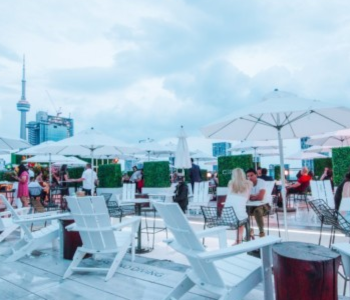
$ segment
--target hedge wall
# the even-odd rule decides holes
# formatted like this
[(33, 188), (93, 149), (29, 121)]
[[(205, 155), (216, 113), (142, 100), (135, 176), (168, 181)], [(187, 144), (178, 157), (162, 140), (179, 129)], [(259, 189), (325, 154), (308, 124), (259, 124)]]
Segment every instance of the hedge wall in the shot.
[(122, 178), (121, 165), (119, 164), (104, 164), (106, 165), (101, 165), (98, 167), (98, 171), (99, 187), (104, 188), (115, 188), (122, 187)]
[(254, 168), (253, 160), (253, 156), (250, 154), (243, 154), (245, 155), (229, 156), (223, 156), (218, 158), (218, 170), (219, 186), (222, 187), (227, 187), (229, 180), (231, 180), (232, 172), (233, 168), (241, 168), (245, 171), (250, 168)]
[(275, 165), (274, 168), (274, 178), (275, 180), (279, 180), (281, 179), (280, 172), (281, 174), (280, 169), (280, 165)]
[(144, 187), (161, 188), (166, 187), (170, 187), (171, 184), (170, 179), (170, 175), (169, 162), (165, 161), (159, 161), (157, 162), (145, 162), (143, 168), (144, 183)]
[(341, 183), (346, 173), (349, 172), (350, 162), (350, 147), (343, 147), (341, 148), (333, 148), (332, 151), (333, 176), (334, 185), (337, 186)]
[(332, 158), (328, 157), (330, 158), (317, 158), (313, 160), (314, 162), (314, 175), (319, 177), (316, 177), (319, 179), (322, 175), (324, 171), (324, 168), (327, 167), (333, 169)]

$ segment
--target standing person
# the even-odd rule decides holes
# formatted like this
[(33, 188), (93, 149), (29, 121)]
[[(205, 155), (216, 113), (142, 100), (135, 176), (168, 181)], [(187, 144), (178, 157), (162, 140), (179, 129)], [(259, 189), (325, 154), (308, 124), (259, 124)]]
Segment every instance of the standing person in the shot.
[[(264, 180), (258, 178), (257, 176), (257, 172), (253, 169), (249, 169), (246, 171), (247, 177), (252, 183), (254, 185), (252, 186), (250, 195), (249, 200), (254, 201), (263, 201), (266, 193)], [(270, 208), (268, 204), (267, 204), (256, 207), (251, 207), (250, 210), (249, 214), (254, 216), (254, 217), (259, 228), (259, 236), (261, 237), (265, 237), (263, 216), (270, 210)]]
[(17, 197), (20, 198), (23, 207), (28, 207), (29, 205), (29, 191), (28, 187), (29, 179), (29, 174), (24, 164), (20, 164), (19, 167), (18, 171), (18, 175), (12, 177), (19, 181), (18, 186)]
[(320, 178), (320, 180), (330, 180), (331, 185), (332, 187), (333, 192), (334, 190), (333, 173), (332, 169), (327, 167), (325, 167), (324, 170), (324, 172)]
[(80, 179), (74, 180), (77, 182), (83, 182), (83, 188), (82, 188), (85, 193), (85, 195), (90, 196), (94, 194), (95, 192), (95, 188), (98, 182), (98, 180), (96, 172), (92, 170), (91, 165), (89, 162), (86, 166), (84, 171)]
[(200, 169), (198, 165), (194, 164), (194, 161), (192, 157), (191, 160), (192, 166), (189, 171), (190, 182), (191, 180), (192, 192), (194, 189), (194, 183), (196, 182), (200, 182), (202, 181)]
[(335, 207), (335, 208), (338, 212), (340, 206), (343, 195), (343, 190), (345, 185), (347, 185), (350, 181), (350, 170), (349, 168), (349, 172), (345, 174), (345, 176), (342, 182), (341, 182), (336, 190), (334, 197)]
[[(228, 193), (226, 197), (225, 206), (226, 207), (232, 206), (234, 210), (239, 221), (249, 218), (248, 217), (246, 206), (246, 202), (248, 201), (250, 196), (250, 192), (253, 186), (252, 182), (249, 180), (247, 180), (244, 171), (240, 168), (236, 168), (232, 170), (232, 175), (231, 179), (228, 184)], [(243, 237), (243, 226), (240, 226), (238, 230), (238, 238), (239, 236)]]
[(69, 195), (68, 182), (70, 181), (67, 169), (67, 165), (65, 164), (63, 164), (59, 172), (59, 182), (61, 189), (61, 197)]
[(188, 204), (188, 187), (185, 181), (184, 180), (184, 174), (180, 173), (178, 173), (178, 184), (176, 185), (175, 192), (175, 196), (173, 197), (173, 201), (176, 203), (178, 203), (183, 212), (186, 213)]

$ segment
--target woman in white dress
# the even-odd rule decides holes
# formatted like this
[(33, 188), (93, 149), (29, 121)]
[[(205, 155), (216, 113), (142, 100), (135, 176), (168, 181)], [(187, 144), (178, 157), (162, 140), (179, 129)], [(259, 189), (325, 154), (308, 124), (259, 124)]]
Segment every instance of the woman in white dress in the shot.
[[(225, 203), (225, 207), (232, 206), (239, 220), (243, 220), (248, 218), (248, 215), (246, 211), (246, 203), (249, 199), (250, 193), (252, 186), (252, 182), (246, 179), (246, 175), (244, 171), (240, 168), (236, 168), (232, 170), (232, 177), (228, 184), (228, 192)], [(243, 230), (245, 229), (241, 225), (237, 233), (239, 236), (243, 236)]]

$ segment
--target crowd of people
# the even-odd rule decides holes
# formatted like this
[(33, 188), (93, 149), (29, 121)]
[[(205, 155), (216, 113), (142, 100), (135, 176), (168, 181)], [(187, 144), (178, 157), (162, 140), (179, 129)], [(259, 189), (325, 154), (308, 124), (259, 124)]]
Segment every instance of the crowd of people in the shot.
[[(231, 179), (228, 184), (228, 192), (226, 198), (227, 205), (233, 206), (236, 214), (239, 220), (243, 220), (251, 216), (255, 218), (259, 231), (259, 237), (265, 236), (264, 223), (263, 217), (269, 212), (270, 208), (269, 204), (247, 207), (245, 202), (250, 201), (263, 201), (266, 195), (265, 182), (274, 180), (269, 174), (266, 168), (249, 169), (245, 171), (239, 167), (232, 170)], [(41, 188), (41, 197), (45, 202), (49, 201), (50, 188), (59, 187), (61, 191), (61, 196), (69, 195), (68, 186), (69, 182), (82, 182), (82, 188), (84, 195), (92, 195), (96, 194), (96, 187), (98, 183), (98, 178), (96, 172), (91, 169), (91, 164), (87, 164), (80, 178), (71, 179), (67, 170), (67, 165), (63, 165), (59, 168), (53, 167), (51, 171), (52, 180), (50, 185), (48, 181), (48, 176), (41, 171), (35, 175), (32, 169), (20, 164), (17, 169), (17, 173), (13, 177), (18, 183), (17, 197), (20, 199), (23, 207), (29, 206), (30, 192), (30, 188)], [(179, 204), (185, 214), (188, 204), (189, 188), (185, 180), (185, 174), (182, 172), (173, 172), (171, 175), (171, 182), (176, 186), (173, 201)], [(296, 182), (286, 184), (286, 198), (292, 194), (306, 192), (314, 175), (307, 167), (302, 167), (298, 173)], [(334, 196), (335, 204), (335, 209), (339, 210), (342, 199), (346, 198), (350, 198), (350, 168), (349, 172), (345, 174), (344, 180), (339, 185)], [(136, 191), (141, 193), (144, 184), (143, 171), (134, 166), (132, 175), (130, 176), (125, 172), (122, 178), (122, 183), (136, 183)], [(189, 183), (193, 187), (195, 183), (203, 180), (200, 168), (192, 161), (192, 166), (188, 172)], [(325, 167), (323, 173), (318, 176), (319, 180), (329, 180), (334, 189), (333, 178), (333, 170), (329, 167)], [(209, 179), (209, 183), (210, 187), (218, 187), (218, 175), (216, 171)], [(277, 206), (282, 206), (282, 197), (278, 197), (279, 201)], [(238, 230), (243, 237), (243, 227)], [(274, 193), (277, 193), (275, 188)]]

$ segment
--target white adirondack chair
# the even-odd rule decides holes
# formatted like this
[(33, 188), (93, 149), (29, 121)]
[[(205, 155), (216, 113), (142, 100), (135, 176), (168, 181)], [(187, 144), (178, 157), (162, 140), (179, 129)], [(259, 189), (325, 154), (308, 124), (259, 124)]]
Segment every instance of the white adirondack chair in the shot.
[[(270, 236), (238, 245), (233, 247), (227, 247), (226, 236), (226, 227), (216, 227), (196, 233), (194, 232), (187, 219), (177, 204), (171, 203), (154, 203), (154, 205), (164, 220), (167, 226), (174, 235), (174, 240), (167, 240), (167, 242), (172, 248), (186, 256), (192, 267), (185, 273), (183, 278), (169, 294), (163, 299), (179, 299), (195, 285), (204, 290), (219, 296), (221, 300), (233, 299), (237, 300), (241, 299), (252, 289), (259, 283), (263, 282), (265, 296), (265, 300), (273, 300), (271, 246), (281, 240), (276, 237)], [(221, 249), (212, 251), (207, 251), (198, 239), (216, 233), (218, 233)], [(261, 259), (247, 255), (246, 252), (261, 248)]]
[(57, 212), (43, 213), (39, 213), (24, 215), (19, 215), (17, 212), (3, 195), (0, 195), (0, 198), (5, 204), (7, 208), (11, 213), (13, 222), (14, 223), (19, 225), (23, 233), (21, 238), (12, 248), (12, 254), (4, 262), (12, 262), (18, 260), (26, 255), (30, 255), (32, 251), (54, 240), (59, 237), (59, 226), (57, 222), (53, 222), (40, 229), (33, 232), (32, 233), (31, 228), (32, 224), (43, 223), (50, 221), (54, 221), (62, 217), (70, 215), (68, 213), (60, 214), (55, 213)]
[(350, 244), (348, 243), (336, 243), (334, 244), (330, 247), (341, 255), (343, 269), (344, 271), (344, 289), (343, 294), (345, 297), (346, 289), (346, 285), (347, 283), (350, 279)]
[(195, 210), (197, 214), (198, 213), (200, 212), (200, 207), (203, 206), (207, 206), (209, 202), (210, 198), (209, 189), (209, 182), (207, 181), (204, 181), (200, 182), (195, 182), (194, 184), (194, 188), (193, 192), (192, 197), (189, 198), (189, 204), (188, 202), (187, 212), (190, 213), (190, 210)]
[[(75, 223), (66, 227), (68, 230), (79, 231), (83, 245), (76, 250), (72, 262), (66, 271), (63, 277), (64, 279), (68, 277), (75, 271), (107, 271), (105, 281), (108, 281), (114, 274), (130, 246), (132, 251), (132, 260), (134, 260), (135, 252), (135, 235), (140, 223), (140, 217), (134, 217), (112, 226), (104, 197), (100, 196), (94, 197), (67, 197), (68, 205), (71, 211), (71, 214), (75, 221)], [(78, 267), (81, 261), (87, 253), (94, 254), (102, 254), (115, 253), (116, 255), (110, 267), (106, 268)], [(130, 227), (129, 231), (121, 231), (126, 227)]]
[(312, 180), (310, 183), (312, 198), (315, 199), (321, 199), (325, 201), (328, 205), (330, 208), (334, 209), (335, 205), (334, 200), (334, 195), (332, 189), (330, 180), (324, 180), (316, 181)]
[[(12, 213), (9, 211), (5, 211), (0, 213), (0, 243), (5, 239), (11, 234), (19, 228), (18, 224), (13, 223), (12, 217)], [(16, 213), (19, 215), (23, 214), (24, 215), (28, 214), (30, 208), (26, 207), (25, 208), (15, 209)]]

